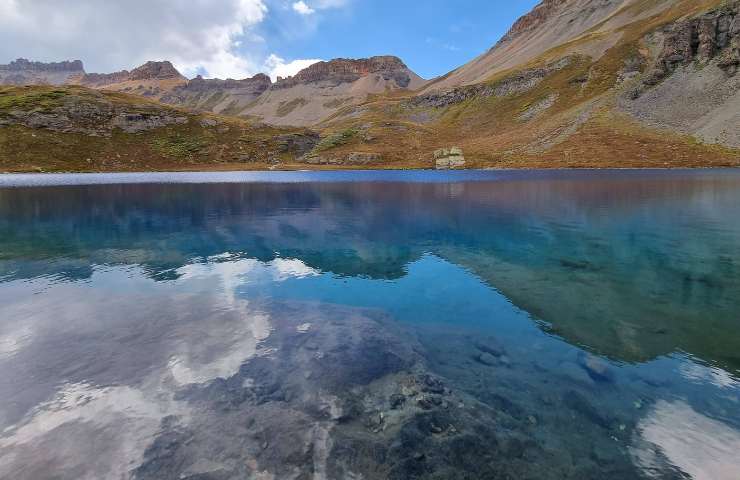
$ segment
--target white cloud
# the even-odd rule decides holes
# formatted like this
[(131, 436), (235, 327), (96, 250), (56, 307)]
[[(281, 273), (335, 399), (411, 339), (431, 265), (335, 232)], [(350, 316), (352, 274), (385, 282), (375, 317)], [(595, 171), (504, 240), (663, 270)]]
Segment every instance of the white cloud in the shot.
[[(229, 78), (245, 78), (264, 71), (274, 79), (278, 76), (287, 77), (321, 60), (317, 59), (300, 59), (289, 61), (271, 53), (269, 38), (260, 37), (259, 30), (269, 13), (268, 5), (278, 5), (272, 0), (130, 0), (125, 2), (90, 0), (0, 0), (0, 64), (21, 57), (44, 62), (78, 59), (83, 60), (86, 71), (104, 73), (133, 68), (151, 60), (170, 60), (185, 76), (192, 77), (200, 73), (206, 77)], [(302, 19), (292, 19), (304, 26), (312, 25), (311, 33), (320, 19), (319, 11), (348, 6), (351, 0), (290, 0), (282, 5), (299, 13)], [(290, 17), (278, 17), (289, 23)], [(284, 10), (276, 7), (275, 13)]]
[(292, 3), (292, 9), (299, 14), (306, 16), (316, 13), (317, 10), (325, 10), (344, 7), (348, 5), (350, 0), (312, 0), (308, 3), (304, 0), (299, 0)]
[(192, 0), (185, 2), (178, 0), (137, 0), (102, 2), (95, 0), (0, 0), (0, 63), (22, 56), (41, 61), (57, 61), (65, 59), (83, 59), (88, 71), (108, 72), (137, 66), (148, 60), (170, 60), (187, 75), (205, 71), (210, 76), (242, 78), (257, 73), (262, 62), (257, 53), (264, 48), (263, 40), (254, 33), (254, 28), (264, 20), (268, 12), (265, 0)]
[(294, 11), (302, 15), (310, 15), (316, 12), (315, 11), (315, 10), (310, 7), (302, 0), (301, 0), (294, 3), (293, 3), (292, 7)]
[(275, 81), (278, 76), (284, 78), (292, 76), (304, 69), (323, 60), (317, 59), (300, 59), (287, 62), (282, 58), (272, 53), (266, 60), (264, 66), (269, 76)]

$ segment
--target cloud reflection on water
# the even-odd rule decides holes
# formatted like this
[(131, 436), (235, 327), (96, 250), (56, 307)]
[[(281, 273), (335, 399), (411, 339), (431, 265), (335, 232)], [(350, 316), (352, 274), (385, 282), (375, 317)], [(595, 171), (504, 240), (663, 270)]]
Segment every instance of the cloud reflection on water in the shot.
[(667, 401), (661, 400), (656, 403), (648, 415), (640, 421), (637, 430), (639, 437), (636, 442), (638, 446), (632, 449), (635, 459), (648, 475), (655, 478), (663, 478), (661, 468), (665, 467), (665, 460), (695, 480), (737, 480), (740, 473), (740, 432), (723, 423), (696, 412), (691, 406), (682, 401)]

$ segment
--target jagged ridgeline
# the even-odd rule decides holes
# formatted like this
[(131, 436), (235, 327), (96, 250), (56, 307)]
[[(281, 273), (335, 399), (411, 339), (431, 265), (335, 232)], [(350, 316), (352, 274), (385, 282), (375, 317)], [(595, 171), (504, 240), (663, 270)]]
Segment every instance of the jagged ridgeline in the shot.
[[(392, 56), (336, 60), (314, 64), (292, 77), (273, 81), (265, 73), (242, 79), (185, 79), (169, 61), (149, 62), (133, 70), (104, 74), (86, 73), (80, 61), (49, 64), (19, 60), (0, 67), (0, 83), (8, 85), (36, 85), (29, 90), (4, 89), (0, 101), (0, 137), (6, 143), (33, 134), (60, 137), (59, 144), (70, 146), (60, 134), (93, 135), (76, 127), (79, 117), (69, 113), (69, 102), (81, 98), (112, 101), (138, 105), (145, 100), (150, 107), (179, 113), (158, 115), (162, 118), (207, 118), (219, 123), (277, 132), (281, 139), (240, 135), (241, 151), (230, 143), (219, 149), (220, 137), (197, 141), (188, 155), (188, 165), (219, 165), (223, 168), (371, 167), (375, 168), (564, 167), (683, 167), (740, 165), (740, 0), (545, 0), (516, 22), (497, 44), (472, 61), (443, 76), (428, 81), (419, 77), (401, 60)], [(129, 133), (118, 120), (103, 121), (101, 128), (112, 140), (129, 135), (166, 135), (166, 131), (190, 124), (149, 122), (149, 129)], [(7, 152), (23, 150), (5, 147), (2, 160), (5, 169), (51, 168), (43, 153), (27, 156), (23, 167)], [(94, 150), (85, 150), (93, 169), (122, 168), (114, 160)], [(63, 86), (64, 108), (48, 99), (48, 85)], [(148, 169), (152, 164), (132, 162), (131, 169)], [(114, 119), (135, 110), (132, 106), (109, 117)], [(438, 152), (460, 152), (453, 160)], [(182, 168), (182, 157), (171, 165)]]
[(33, 62), (23, 58), (20, 58), (6, 65), (0, 65), (0, 84), (9, 85), (60, 85), (68, 82), (73, 77), (84, 74), (83, 62), (79, 60), (57, 62), (53, 63)]

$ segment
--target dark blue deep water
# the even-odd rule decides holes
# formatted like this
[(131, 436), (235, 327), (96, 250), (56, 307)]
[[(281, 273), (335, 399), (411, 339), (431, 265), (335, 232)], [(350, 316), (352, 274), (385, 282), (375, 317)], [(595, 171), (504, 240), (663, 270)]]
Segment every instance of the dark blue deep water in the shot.
[(278, 480), (289, 479), (660, 479), (739, 480), (740, 471), (740, 171), (425, 172), (73, 175), (0, 175), (0, 479), (102, 479)]

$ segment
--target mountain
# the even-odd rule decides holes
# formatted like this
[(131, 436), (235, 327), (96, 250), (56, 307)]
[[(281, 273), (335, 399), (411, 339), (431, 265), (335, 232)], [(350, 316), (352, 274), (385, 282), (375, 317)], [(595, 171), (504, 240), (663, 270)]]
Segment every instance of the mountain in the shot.
[(20, 58), (6, 65), (0, 64), (0, 84), (13, 85), (40, 85), (44, 84), (59, 85), (66, 83), (72, 77), (84, 74), (83, 64), (80, 60), (52, 63), (32, 62), (26, 59)]
[[(169, 104), (168, 109), (211, 112), (240, 118), (244, 124), (274, 128), (279, 140), (261, 140), (256, 146), (247, 135), (241, 145), (264, 152), (254, 161), (241, 163), (239, 168), (338, 168), (343, 167), (408, 168), (702, 167), (740, 165), (740, 0), (545, 0), (517, 21), (498, 43), (466, 65), (429, 82), (418, 77), (399, 58), (388, 56), (356, 60), (340, 59), (314, 64), (292, 77), (272, 82), (265, 74), (242, 80), (185, 79), (167, 62), (152, 62), (131, 72), (100, 75), (79, 73), (83, 65), (65, 61), (52, 67), (25, 61), (13, 68), (26, 76), (11, 77), (0, 67), (0, 82), (59, 83), (65, 80), (94, 90), (127, 92)], [(29, 116), (20, 124), (11, 107), (20, 103), (33, 110), (34, 100), (44, 109), (46, 87), (29, 87), (39, 90), (39, 96), (20, 95), (18, 90), (0, 91), (0, 135), (11, 118), (14, 129), (45, 129), (64, 136), (64, 118), (73, 123), (75, 116), (58, 116), (55, 131), (43, 117)], [(156, 135), (176, 127), (165, 125), (143, 135)], [(122, 129), (112, 124), (112, 139)], [(53, 157), (56, 150), (47, 147), (46, 154)]]

